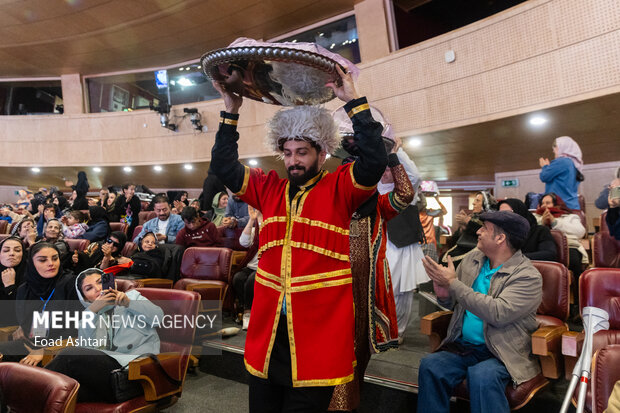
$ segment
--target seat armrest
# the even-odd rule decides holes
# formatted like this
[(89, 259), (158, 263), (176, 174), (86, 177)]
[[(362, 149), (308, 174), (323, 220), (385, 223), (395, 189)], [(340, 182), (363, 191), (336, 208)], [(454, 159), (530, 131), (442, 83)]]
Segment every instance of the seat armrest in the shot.
[[(194, 291), (200, 293), (201, 298), (199, 313), (215, 311), (221, 311), (224, 298), (228, 289), (228, 285), (220, 282), (211, 283), (207, 282), (191, 284), (186, 286), (186, 291)], [(217, 306), (214, 306), (214, 301), (217, 301)]]
[(435, 351), (439, 346), (441, 342), (446, 336), (449, 323), (453, 312), (451, 311), (438, 311), (424, 316), (421, 320), (421, 333), (425, 335), (429, 336), (430, 346), (430, 351)]
[(173, 281), (169, 279), (165, 278), (145, 278), (136, 280), (138, 284), (138, 288), (146, 287), (151, 288), (159, 288), (172, 289), (173, 285)]
[(569, 381), (572, 375), (572, 371), (576, 363), (581, 352), (585, 335), (581, 332), (568, 331), (562, 334), (562, 353), (564, 360), (565, 378)]
[[(148, 357), (139, 357), (129, 363), (129, 380), (139, 380), (144, 390), (145, 398), (146, 401), (155, 401), (163, 398), (181, 393), (183, 385), (178, 385), (170, 381), (152, 359)], [(181, 355), (177, 353), (164, 353), (157, 356), (163, 369), (173, 378), (184, 382), (186, 369), (189, 359), (188, 355)]]
[(541, 364), (543, 376), (555, 379), (560, 378), (562, 369), (561, 354), (562, 334), (568, 331), (567, 326), (548, 326), (540, 328), (532, 334), (532, 352), (539, 357)]

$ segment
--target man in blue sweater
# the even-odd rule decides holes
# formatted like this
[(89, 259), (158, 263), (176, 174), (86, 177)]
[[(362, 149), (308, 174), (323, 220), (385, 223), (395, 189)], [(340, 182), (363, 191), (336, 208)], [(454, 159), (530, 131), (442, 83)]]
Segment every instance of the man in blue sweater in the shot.
[(184, 227), (184, 223), (180, 215), (175, 214), (171, 214), (171, 209), (168, 197), (164, 195), (159, 195), (154, 198), (154, 210), (158, 215), (144, 224), (140, 233), (134, 238), (133, 242), (138, 243), (139, 241), (146, 233), (151, 232), (155, 234), (160, 245), (164, 243), (175, 244), (177, 233)]

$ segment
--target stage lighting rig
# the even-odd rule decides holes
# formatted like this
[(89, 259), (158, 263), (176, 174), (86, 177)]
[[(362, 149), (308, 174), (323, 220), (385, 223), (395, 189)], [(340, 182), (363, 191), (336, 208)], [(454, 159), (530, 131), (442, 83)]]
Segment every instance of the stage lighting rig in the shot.
[(184, 108), (184, 113), (188, 114), (191, 122), (194, 129), (198, 131), (203, 131), (203, 126), (201, 123), (201, 115), (196, 108)]
[(170, 123), (170, 112), (171, 106), (166, 103), (162, 102), (159, 106), (149, 105), (149, 108), (159, 113), (160, 117), (160, 122), (161, 126), (175, 132), (177, 131), (177, 125), (173, 123)]

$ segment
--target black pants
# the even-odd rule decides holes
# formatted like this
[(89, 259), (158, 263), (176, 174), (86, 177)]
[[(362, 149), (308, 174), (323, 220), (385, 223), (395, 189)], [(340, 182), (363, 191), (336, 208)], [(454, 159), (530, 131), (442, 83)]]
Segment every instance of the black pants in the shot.
[(71, 347), (63, 350), (45, 367), (48, 369), (66, 375), (78, 381), (80, 385), (78, 396), (78, 402), (94, 402), (115, 403), (110, 376), (112, 371), (122, 366), (113, 358), (98, 350), (81, 347)]
[(254, 289), (254, 283), (256, 271), (246, 267), (234, 274), (232, 282), (236, 297), (239, 301), (239, 305), (245, 310), (250, 310), (252, 305)]
[[(3, 342), (0, 343), (0, 354), (2, 354), (2, 361), (7, 362), (18, 362), (28, 355), (29, 351), (25, 345), (25, 341), (22, 340)], [(30, 346), (32, 349), (33, 347), (31, 344)]]
[(263, 379), (250, 375), (249, 396), (250, 413), (282, 413), (286, 412), (305, 413), (321, 413), (326, 412), (329, 406), (333, 392), (334, 386), (322, 387), (292, 387), (291, 370), (291, 360), (286, 323), (286, 317), (282, 315), (279, 322), (271, 355), (268, 373), (268, 379)]

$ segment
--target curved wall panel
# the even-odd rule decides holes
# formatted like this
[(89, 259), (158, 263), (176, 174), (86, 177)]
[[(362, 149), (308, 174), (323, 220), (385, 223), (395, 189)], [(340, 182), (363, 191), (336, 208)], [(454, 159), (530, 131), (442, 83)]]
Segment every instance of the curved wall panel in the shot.
[[(358, 88), (391, 119), (398, 135), (402, 136), (439, 130), (481, 122), (614, 93), (620, 91), (620, 12), (616, 0), (531, 0), (509, 10), (450, 33), (394, 53), (384, 58), (362, 64)], [(210, 132), (193, 133), (188, 119), (182, 120), (180, 131), (175, 133), (160, 127), (157, 113), (146, 111), (119, 113), (51, 116), (0, 117), (0, 159), (5, 166), (59, 166), (92, 164), (107, 165), (169, 163), (209, 160), (222, 102), (214, 101), (188, 105), (199, 109)], [(278, 108), (246, 100), (241, 110), (239, 152), (242, 157), (262, 156), (270, 153), (262, 145), (265, 123)], [(449, 64), (443, 60), (447, 50), (455, 51), (456, 60)], [(176, 114), (182, 114), (182, 107), (174, 107)], [(338, 102), (330, 102), (329, 108), (337, 108)]]

